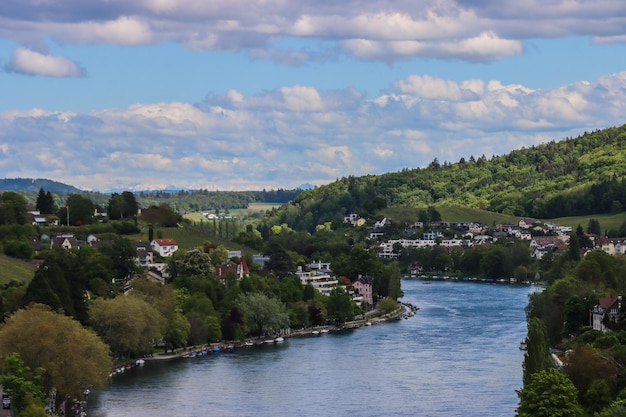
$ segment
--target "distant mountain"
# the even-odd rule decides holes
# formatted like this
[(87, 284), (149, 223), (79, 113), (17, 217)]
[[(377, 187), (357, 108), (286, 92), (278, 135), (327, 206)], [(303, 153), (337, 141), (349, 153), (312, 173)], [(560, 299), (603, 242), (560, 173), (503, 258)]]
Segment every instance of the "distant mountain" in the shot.
[(0, 190), (5, 191), (13, 191), (38, 192), (42, 188), (46, 191), (63, 194), (80, 193), (83, 191), (76, 187), (55, 181), (46, 179), (18, 178), (12, 178), (10, 179), (0, 179)]
[(295, 188), (302, 190), (309, 190), (315, 188), (312, 184), (308, 183), (304, 183)]

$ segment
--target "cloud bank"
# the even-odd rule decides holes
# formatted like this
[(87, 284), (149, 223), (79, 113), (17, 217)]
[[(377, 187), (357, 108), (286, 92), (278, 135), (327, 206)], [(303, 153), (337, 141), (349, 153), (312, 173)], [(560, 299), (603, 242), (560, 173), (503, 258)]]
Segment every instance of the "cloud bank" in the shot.
[(168, 186), (229, 190), (295, 187), (305, 182), (324, 184), (346, 175), (378, 174), (426, 165), (436, 157), (440, 161), (456, 162), (462, 157), (503, 154), (511, 150), (578, 135), (591, 130), (622, 124), (626, 108), (626, 71), (589, 81), (581, 81), (547, 90), (534, 90), (520, 85), (470, 79), (460, 82), (424, 75), (412, 75), (391, 84), (387, 93), (371, 99), (353, 88), (326, 91), (303, 85), (286, 86), (250, 96), (233, 89), (221, 95), (210, 94), (203, 102), (193, 104), (178, 102), (140, 103), (123, 108), (97, 110), (86, 113), (54, 112), (33, 109), (26, 111), (13, 110), (0, 113), (0, 169), (8, 176), (51, 178), (82, 187), (106, 191), (113, 188), (136, 189), (160, 188)]
[[(169, 42), (181, 44), (192, 50), (245, 52), (255, 59), (266, 59), (285, 64), (298, 65), (308, 61), (323, 61), (345, 56), (367, 61), (395, 62), (419, 57), (477, 62), (488, 62), (522, 54), (525, 40), (541, 38), (588, 37), (597, 43), (625, 43), (623, 29), (626, 25), (626, 3), (613, 0), (558, 0), (554, 1), (524, 0), (481, 1), (473, 0), (430, 0), (409, 2), (400, 0), (341, 1), (270, 0), (264, 1), (233, 0), (226, 2), (195, 0), (46, 0), (3, 0), (0, 6), (0, 38), (9, 39), (21, 45), (45, 44), (49, 39), (60, 44), (87, 45), (151, 45)], [(295, 39), (315, 45), (310, 48), (285, 47), (284, 41)], [(23, 72), (37, 73), (28, 66)], [(75, 72), (65, 69), (66, 73), (76, 77)]]

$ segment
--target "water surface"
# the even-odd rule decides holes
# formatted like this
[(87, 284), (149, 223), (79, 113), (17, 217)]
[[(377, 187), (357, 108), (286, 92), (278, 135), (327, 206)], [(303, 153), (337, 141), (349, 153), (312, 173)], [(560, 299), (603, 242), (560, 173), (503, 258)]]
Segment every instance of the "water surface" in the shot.
[(223, 416), (459, 416), (514, 416), (518, 401), (516, 391), (521, 387), (523, 354), (518, 347), (526, 332), (524, 309), (531, 287), (440, 281), (429, 283), (417, 280), (403, 280), (404, 300), (419, 305), (420, 311), (412, 318), (339, 333), (330, 333), (316, 337), (292, 338), (279, 345), (246, 348), (190, 359), (167, 362), (149, 362), (144, 366), (115, 377), (110, 387), (90, 396), (88, 410), (89, 417), (140, 417), (169, 416), (186, 417)]

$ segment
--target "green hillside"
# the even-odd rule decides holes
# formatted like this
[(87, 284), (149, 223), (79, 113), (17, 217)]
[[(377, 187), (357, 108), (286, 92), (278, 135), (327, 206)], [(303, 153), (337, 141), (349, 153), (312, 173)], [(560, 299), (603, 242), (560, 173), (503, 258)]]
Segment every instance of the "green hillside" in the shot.
[[(424, 208), (432, 206), (442, 210), (446, 207), (465, 207), (509, 216), (542, 219), (578, 216), (585, 218), (591, 215), (621, 213), (626, 205), (626, 125), (623, 125), (544, 144), (516, 150), (508, 154), (488, 159), (484, 156), (468, 156), (455, 163), (434, 161), (425, 168), (406, 169), (393, 173), (342, 178), (328, 185), (305, 191), (290, 203), (270, 213), (268, 222), (275, 224), (286, 223), (299, 230), (314, 230), (315, 226), (352, 212), (368, 214), (378, 213), (381, 208)], [(466, 221), (465, 213), (460, 211)]]
[(4, 255), (0, 255), (0, 286), (4, 286), (12, 281), (17, 280), (25, 283), (29, 283), (33, 277), (35, 269), (31, 264), (14, 258), (8, 257)]

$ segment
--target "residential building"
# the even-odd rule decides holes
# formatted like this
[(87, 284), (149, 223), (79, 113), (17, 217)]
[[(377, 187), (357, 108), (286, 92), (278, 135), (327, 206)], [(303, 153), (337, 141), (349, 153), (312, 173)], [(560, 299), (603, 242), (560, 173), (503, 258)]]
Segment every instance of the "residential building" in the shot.
[(300, 279), (303, 286), (304, 285), (311, 284), (313, 287), (324, 295), (329, 296), (331, 291), (338, 286), (339, 282), (336, 278), (332, 277), (330, 274), (315, 270), (311, 271), (303, 271), (301, 267), (298, 267), (296, 274)]
[(622, 305), (622, 297), (610, 295), (609, 297), (600, 298), (597, 305), (595, 305), (591, 312), (591, 324), (594, 330), (599, 330), (605, 332), (609, 329), (605, 325), (605, 320), (609, 320), (615, 322), (619, 320), (619, 315)]
[(147, 268), (154, 263), (154, 253), (150, 244), (150, 243), (143, 241), (132, 241), (133, 245), (136, 251), (135, 262), (138, 266), (145, 267)]
[(363, 302), (367, 303), (371, 305), (373, 304), (373, 284), (371, 276), (362, 276), (360, 275), (358, 279), (352, 284), (353, 288), (357, 291), (362, 298)]
[(50, 241), (50, 250), (56, 247), (60, 247), (67, 250), (72, 249), (80, 248), (80, 246), (84, 245), (84, 242), (81, 242), (76, 239), (73, 234), (63, 234), (53, 237)]
[(232, 261), (228, 261), (224, 263), (215, 269), (215, 277), (221, 279), (226, 279), (229, 271), (233, 271), (235, 274), (238, 280), (242, 279), (244, 276), (248, 276), (250, 273), (245, 257), (241, 257), (239, 264)]
[(167, 257), (172, 256), (175, 251), (178, 250), (178, 245), (174, 239), (170, 238), (161, 238), (159, 239), (154, 239), (151, 243), (152, 250), (156, 252), (163, 257)]

